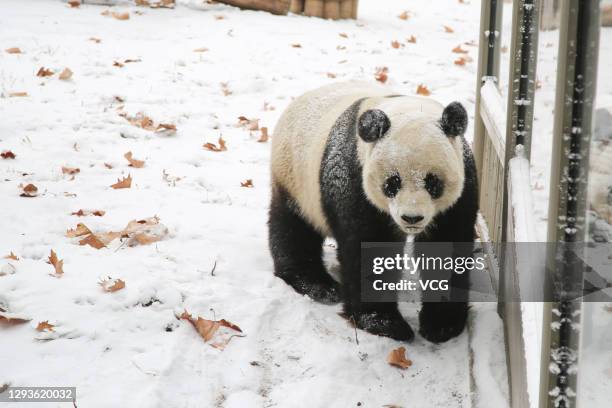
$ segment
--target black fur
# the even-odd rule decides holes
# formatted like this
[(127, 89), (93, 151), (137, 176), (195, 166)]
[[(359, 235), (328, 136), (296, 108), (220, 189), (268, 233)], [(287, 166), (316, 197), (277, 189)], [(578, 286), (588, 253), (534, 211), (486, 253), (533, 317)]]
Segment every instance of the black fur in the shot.
[(360, 117), (358, 123), (358, 135), (366, 142), (373, 142), (378, 140), (383, 137), (390, 127), (390, 121), (386, 114), (382, 110), (376, 109), (372, 109), (364, 112)]
[(444, 110), (439, 123), (441, 128), (446, 135), (450, 137), (461, 136), (464, 134), (467, 128), (468, 119), (466, 109), (458, 102), (451, 102)]
[[(343, 112), (331, 130), (320, 168), (320, 186), (322, 205), (326, 219), (338, 244), (337, 254), (340, 265), (345, 315), (352, 320), (356, 326), (372, 333), (409, 341), (414, 337), (413, 331), (400, 314), (395, 303), (369, 303), (361, 301), (360, 280), (360, 262), (361, 242), (403, 242), (407, 238), (390, 217), (370, 204), (362, 187), (362, 169), (357, 156), (357, 129), (360, 122), (357, 117), (362, 100), (358, 100)], [(319, 234), (300, 216), (295, 203), (285, 190), (274, 184), (270, 211), (269, 232), (270, 247), (274, 260), (275, 274), (283, 279), (300, 293), (309, 295), (316, 300), (327, 302), (338, 301), (339, 293), (338, 285), (326, 272), (321, 258), (323, 237)], [(474, 239), (474, 227), (478, 209), (476, 171), (470, 149), (463, 139), (465, 155), (465, 183), (462, 195), (452, 207), (442, 214), (436, 216), (426, 231), (416, 237), (417, 246), (419, 242), (462, 242), (471, 243), (460, 251), (469, 252)], [(460, 291), (452, 296), (453, 303), (424, 303), (419, 315), (420, 332), (426, 339), (436, 342), (444, 341), (461, 333), (465, 325), (468, 311), (466, 293)], [(451, 283), (454, 287), (467, 289), (469, 285), (469, 273), (453, 274)], [(458, 256), (466, 254), (453, 252)]]

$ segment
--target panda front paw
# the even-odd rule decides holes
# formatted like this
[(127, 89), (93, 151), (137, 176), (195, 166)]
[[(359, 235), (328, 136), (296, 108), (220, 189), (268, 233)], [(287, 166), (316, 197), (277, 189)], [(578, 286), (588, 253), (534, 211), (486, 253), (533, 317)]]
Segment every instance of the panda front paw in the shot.
[(468, 303), (444, 302), (438, 303), (424, 303), (419, 315), (419, 333), (430, 342), (437, 343), (445, 342), (452, 338), (461, 334), (466, 324), (468, 313)]
[(346, 314), (346, 317), (352, 321), (356, 327), (364, 330), (372, 334), (388, 337), (397, 340), (411, 342), (414, 338), (414, 333), (409, 324), (404, 319), (399, 312), (390, 312), (368, 311), (366, 312), (357, 312)]

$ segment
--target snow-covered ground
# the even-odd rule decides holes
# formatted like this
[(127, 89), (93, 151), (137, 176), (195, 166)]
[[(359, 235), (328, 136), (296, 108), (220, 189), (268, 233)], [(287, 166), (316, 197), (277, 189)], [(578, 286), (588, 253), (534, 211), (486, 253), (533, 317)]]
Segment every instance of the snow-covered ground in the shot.
[[(257, 119), (272, 132), (276, 120), (291, 98), (320, 85), (350, 79), (373, 80), (377, 67), (388, 67), (388, 84), (400, 93), (415, 94), (418, 85), (425, 85), (442, 104), (458, 99), (473, 113), (480, 2), (428, 1), (360, 0), (359, 21), (333, 21), (297, 16), (282, 17), (193, 0), (182, 1), (174, 11), (122, 6), (110, 10), (130, 13), (129, 21), (101, 15), (108, 7), (88, 6), (73, 9), (56, 0), (2, 0), (0, 4), (0, 151), (11, 150), (17, 158), (0, 160), (0, 257), (14, 252), (20, 260), (0, 259), (0, 309), (31, 320), (26, 324), (0, 328), (0, 384), (78, 386), (78, 407), (294, 407), (379, 407), (386, 404), (407, 407), (469, 407), (471, 343), (478, 406), (505, 406), (505, 364), (501, 324), (492, 303), (473, 306), (471, 342), (467, 333), (443, 345), (433, 345), (418, 337), (406, 350), (414, 365), (404, 371), (386, 364), (387, 354), (402, 343), (354, 331), (337, 313), (341, 307), (320, 305), (302, 297), (272, 275), (272, 263), (267, 248), (267, 228), (269, 143), (258, 143), (259, 133), (236, 127), (239, 115)], [(547, 209), (550, 143), (556, 46), (541, 45), (541, 88), (536, 95), (536, 116), (532, 178), (540, 233)], [(64, 235), (81, 221), (95, 232), (123, 229), (130, 220), (157, 216), (170, 233), (157, 243), (131, 247), (115, 241), (98, 251)], [(185, 310), (208, 319), (226, 319), (240, 326), (247, 337), (233, 338), (223, 352), (206, 344), (189, 323), (174, 317)], [(174, 123), (178, 130), (172, 134), (143, 130), (129, 123), (121, 112), (131, 117), (142, 111), (157, 123)], [(126, 288), (106, 294), (97, 283), (108, 276), (125, 280)], [(52, 248), (64, 262), (64, 276), (57, 279), (46, 260)], [(202, 148), (206, 142), (217, 143), (220, 136), (227, 142), (227, 151), (213, 152)], [(146, 162), (143, 168), (129, 167), (123, 155), (129, 151)], [(115, 190), (109, 186), (129, 174), (133, 179), (132, 188)], [(81, 208), (105, 210), (104, 217), (70, 215)], [(20, 185), (36, 184), (39, 196), (24, 199)], [(450, 51), (459, 45), (473, 61), (457, 66), (454, 61), (465, 55)], [(405, 305), (407, 319), (416, 328), (416, 306)], [(36, 332), (37, 323), (48, 320), (55, 331)], [(58, 80), (58, 73), (67, 67), (74, 73), (68, 81)], [(52, 77), (35, 76), (42, 66), (57, 72)], [(62, 174), (62, 166), (81, 169), (75, 176)], [(19, 46), (22, 54), (9, 54), (3, 50)], [(397, 18), (404, 9), (410, 11), (408, 20)], [(10, 97), (14, 92), (28, 92), (26, 97)], [(253, 188), (240, 187), (249, 178)]]

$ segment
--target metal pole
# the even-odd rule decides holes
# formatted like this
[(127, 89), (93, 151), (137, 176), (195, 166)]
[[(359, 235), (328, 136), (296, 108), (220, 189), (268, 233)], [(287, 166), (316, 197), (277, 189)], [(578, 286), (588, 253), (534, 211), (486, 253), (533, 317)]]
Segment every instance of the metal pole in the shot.
[[(599, 0), (569, 0), (562, 2), (557, 77), (548, 224), (548, 243), (566, 243), (583, 242), (585, 238), (585, 226), (587, 194), (589, 147), (593, 126), (592, 120), (596, 85), (600, 18)], [(545, 303), (542, 339), (542, 349), (539, 408), (567, 408), (576, 406), (580, 327), (580, 302), (563, 300)], [(555, 251), (550, 251), (547, 263), (558, 279), (556, 283), (565, 288), (571, 265), (561, 264), (554, 259)]]
[(486, 79), (493, 79), (498, 85), (499, 69), (502, 18), (503, 4), (502, 0), (483, 0), (481, 4), (480, 29), (479, 49), (475, 113), (473, 149), (480, 183), (483, 179), (482, 174), (483, 150), (486, 130), (480, 114), (480, 107), (481, 99), (480, 90)]

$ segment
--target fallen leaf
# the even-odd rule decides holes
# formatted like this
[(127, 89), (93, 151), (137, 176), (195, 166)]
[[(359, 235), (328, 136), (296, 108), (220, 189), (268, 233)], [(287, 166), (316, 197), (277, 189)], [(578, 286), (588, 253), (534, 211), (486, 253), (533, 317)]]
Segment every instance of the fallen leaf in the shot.
[(348, 38), (348, 35), (346, 33), (342, 32), (338, 34), (340, 35), (339, 36), (343, 38)]
[(87, 216), (91, 215), (100, 217), (105, 215), (105, 211), (101, 210), (87, 210), (79, 209), (78, 211), (70, 213), (72, 214), (70, 215), (81, 216)]
[(221, 20), (225, 19), (225, 16), (223, 15), (216, 15), (213, 17), (217, 20)]
[(50, 275), (60, 277), (64, 274), (63, 267), (63, 260), (59, 260), (56, 253), (52, 250), (51, 249), (50, 255), (47, 262), (53, 266), (55, 270), (55, 273)]
[[(198, 317), (195, 320), (186, 310), (180, 315), (180, 319), (189, 321), (204, 340), (214, 348), (223, 349), (234, 336), (243, 337), (243, 335), (236, 334), (233, 332), (242, 333), (242, 330), (236, 325), (223, 319), (217, 321), (209, 320)], [(228, 329), (223, 333), (219, 331), (223, 328)]]
[(113, 66), (119, 67), (120, 68), (124, 66), (124, 64), (120, 62), (116, 61), (114, 61), (113, 64)]
[(7, 314), (0, 313), (0, 324), (8, 325), (9, 326), (26, 323), (31, 320), (29, 319), (19, 317), (15, 317), (6, 315)]
[(36, 76), (40, 77), (44, 77), (51, 76), (55, 73), (50, 69), (46, 69), (48, 68), (41, 67), (38, 71), (36, 75)]
[(41, 321), (43, 322), (39, 322), (36, 328), (37, 331), (42, 332), (46, 330), (49, 331), (54, 331), (53, 328), (55, 326), (49, 323), (47, 322), (49, 321)]
[(347, 47), (343, 45), (339, 45), (335, 48), (338, 50), (346, 50)]
[(376, 67), (375, 78), (376, 80), (384, 84), (387, 81), (388, 77), (388, 68), (386, 67), (378, 67), (377, 69)]
[(460, 66), (464, 66), (466, 63), (466, 58), (465, 60), (462, 56), (454, 61), (454, 64)]
[(444, 26), (444, 31), (447, 33), (453, 33), (454, 31), (454, 29), (448, 26), (444, 25), (443, 28)]
[(72, 8), (77, 8), (81, 5), (80, 0), (69, 0), (68, 3), (68, 5)]
[(143, 245), (147, 245), (159, 241), (168, 234), (168, 230), (163, 224), (159, 223), (159, 218), (154, 217), (143, 219), (130, 221), (126, 227), (119, 233), (123, 237), (128, 238), (127, 242), (128, 246), (134, 246), (138, 244)]
[(243, 182), (239, 183), (241, 184), (241, 187), (251, 188), (254, 187), (253, 182), (252, 184), (252, 179), (248, 179)]
[(60, 73), (58, 78), (61, 80), (67, 80), (71, 78), (73, 73), (69, 68), (66, 68)]
[(167, 123), (159, 123), (156, 129), (157, 134), (158, 133), (165, 133), (170, 134), (175, 133), (177, 129), (175, 124)]
[(9, 97), (27, 97), (28, 95), (28, 93), (26, 92), (11, 92), (13, 93), (9, 93)]
[(397, 49), (401, 47), (402, 45), (399, 41), (395, 40), (394, 39), (391, 43), (392, 48)]
[(23, 192), (19, 195), (22, 197), (36, 197), (38, 193), (38, 188), (33, 184), (29, 184), (24, 187), (23, 188)]
[(230, 90), (227, 82), (222, 82), (221, 85), (222, 92), (224, 96), (228, 96), (232, 94), (232, 91)]
[(417, 88), (416, 93), (423, 96), (428, 96), (432, 93), (431, 92), (425, 85), (421, 84), (419, 84)]
[(119, 279), (111, 280), (113, 279), (109, 278), (100, 282), (99, 283), (99, 284), (103, 289), (105, 292), (109, 292), (110, 293), (118, 291), (124, 288), (125, 288), (125, 283), (123, 280)]
[(16, 156), (12, 151), (8, 150), (7, 150), (0, 153), (0, 157), (1, 157), (4, 159), (15, 159), (16, 157)]
[(402, 20), (407, 20), (411, 17), (408, 11), (403, 11), (399, 16), (398, 14), (398, 18)]
[(259, 120), (258, 118), (248, 119), (248, 118), (244, 116), (239, 116), (241, 117), (238, 117), (239, 122), (236, 126), (244, 128), (251, 131), (254, 131), (259, 129)]
[(411, 35), (407, 40), (408, 43), (416, 43), (417, 41), (416, 37), (413, 35)]
[(10, 54), (20, 54), (23, 52), (17, 47), (12, 47), (7, 49), (4, 51)]
[(74, 168), (62, 166), (62, 173), (65, 174), (74, 175), (80, 172), (80, 169), (78, 168)]
[(219, 137), (218, 144), (219, 142), (219, 146), (213, 143), (209, 142), (204, 144), (203, 147), (207, 150), (215, 152), (219, 152), (226, 151), (227, 149), (224, 139), (221, 138), (223, 137)]
[(457, 45), (456, 47), (452, 49), (452, 51), (453, 53), (466, 54), (468, 53), (468, 51), (461, 48), (461, 45)]
[(328, 78), (336, 78), (336, 74), (330, 72), (326, 72), (328, 73), (326, 74)]
[(108, 163), (104, 163), (104, 166), (108, 169), (112, 169), (113, 167), (112, 165)]
[(118, 182), (110, 186), (114, 189), (116, 189), (131, 188), (131, 184), (132, 180), (131, 175), (127, 175), (129, 176), (122, 179), (118, 179)]
[(129, 20), (130, 17), (129, 12), (122, 12), (124, 13), (117, 12), (113, 12), (111, 16), (118, 20)]
[(406, 358), (405, 353), (405, 347), (404, 346), (398, 348), (391, 351), (387, 357), (387, 362), (391, 365), (404, 369), (408, 368), (412, 365), (412, 361)]
[(302, 48), (301, 44), (298, 43), (294, 43), (290, 45), (294, 48)]
[(92, 233), (90, 229), (84, 224), (82, 223), (78, 223), (76, 227), (77, 228), (67, 230), (65, 234), (67, 238), (72, 238), (90, 234)]
[(268, 141), (269, 140), (268, 129), (267, 127), (263, 127), (260, 129), (261, 133), (260, 137), (257, 140), (257, 142), (262, 143), (264, 143)]
[(129, 166), (137, 168), (141, 168), (144, 167), (145, 163), (144, 161), (133, 158), (132, 153), (133, 152), (129, 151), (128, 152), (124, 154), (125, 159), (129, 162)]
[(209, 49), (205, 47), (199, 47), (201, 48), (197, 48), (192, 51), (196, 52), (205, 52), (209, 51)]
[(10, 254), (3, 257), (5, 259), (9, 259), (17, 261), (20, 259), (11, 251)]
[(143, 61), (140, 59), (126, 59), (122, 62), (125, 64), (130, 63), (135, 63)]
[(84, 245), (88, 245), (96, 249), (100, 249), (106, 246), (97, 236), (92, 233), (88, 235), (84, 238), (79, 241), (79, 245), (84, 246)]
[(94, 42), (96, 43), (100, 43), (102, 40), (100, 38), (94, 37), (90, 37), (89, 40)]

